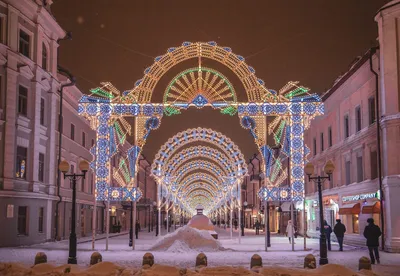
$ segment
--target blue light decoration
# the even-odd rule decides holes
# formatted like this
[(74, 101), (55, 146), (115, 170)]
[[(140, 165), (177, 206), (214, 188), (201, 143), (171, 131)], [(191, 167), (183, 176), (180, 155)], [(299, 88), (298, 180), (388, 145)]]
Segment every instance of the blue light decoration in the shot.
[[(180, 46), (168, 48), (166, 53), (155, 58), (155, 63), (145, 69), (144, 76), (136, 82), (133, 89), (121, 92), (108, 82), (101, 83), (102, 86), (91, 90), (92, 95), (83, 95), (79, 103), (78, 110), (79, 114), (89, 120), (93, 129), (97, 131), (96, 144), (91, 150), (93, 157), (90, 167), (95, 170), (96, 182), (96, 199), (107, 200), (111, 192), (118, 191), (107, 188), (113, 176), (109, 158), (116, 153), (130, 135), (130, 128), (124, 117), (136, 117), (138, 125), (136, 141), (138, 149), (135, 154), (137, 158), (151, 132), (159, 127), (163, 114), (180, 114), (179, 109), (193, 107), (201, 108), (206, 107), (219, 108), (223, 114), (238, 115), (241, 125), (250, 131), (256, 142), (263, 158), (267, 189), (273, 189), (279, 178), (275, 176), (280, 165), (272, 166), (277, 163), (265, 141), (266, 135), (272, 135), (276, 145), (280, 145), (284, 154), (290, 157), (291, 190), (282, 190), (278, 197), (275, 188), (272, 198), (283, 198), (286, 192), (294, 200), (304, 199), (304, 176), (303, 169), (309, 149), (304, 144), (304, 131), (309, 127), (311, 119), (324, 113), (324, 106), (319, 95), (308, 93), (308, 88), (298, 85), (298, 82), (290, 82), (278, 91), (267, 88), (263, 80), (255, 76), (255, 69), (247, 64), (242, 56), (234, 54), (230, 48), (218, 46), (216, 42), (185, 42)], [(235, 99), (226, 100), (214, 98), (192, 88), (189, 99), (174, 102), (152, 103), (150, 101), (155, 86), (164, 73), (180, 62), (198, 56), (200, 69), (202, 57), (211, 58), (229, 67), (241, 80), (247, 95), (247, 102), (237, 102), (235, 93), (231, 93), (230, 97)], [(230, 176), (234, 176), (236, 172), (245, 170), (237, 149), (231, 150), (232, 143), (220, 136), (196, 130), (184, 135), (168, 145), (173, 148), (163, 149), (163, 156), (156, 165), (164, 166), (162, 172), (171, 173), (170, 165), (183, 164), (186, 157), (190, 161), (202, 151), (212, 158), (218, 158), (223, 166), (227, 165)], [(219, 153), (199, 148), (183, 151), (177, 156), (178, 143), (186, 144), (190, 141), (203, 141), (208, 139), (214, 145), (222, 146)], [(265, 123), (265, 116), (276, 117), (267, 127)], [(132, 172), (132, 162), (129, 158), (129, 174), (137, 174), (136, 170)], [(124, 191), (133, 200), (137, 199), (132, 193)], [(270, 180), (273, 173), (275, 182)], [(225, 83), (230, 90), (229, 82)], [(211, 93), (214, 97), (219, 93)], [(205, 75), (198, 73), (200, 77)], [(191, 97), (197, 95), (201, 97)]]
[(136, 166), (137, 160), (140, 154), (141, 149), (137, 146), (132, 146), (128, 151), (128, 158), (129, 162), (130, 174), (131, 178), (135, 178), (136, 174)]

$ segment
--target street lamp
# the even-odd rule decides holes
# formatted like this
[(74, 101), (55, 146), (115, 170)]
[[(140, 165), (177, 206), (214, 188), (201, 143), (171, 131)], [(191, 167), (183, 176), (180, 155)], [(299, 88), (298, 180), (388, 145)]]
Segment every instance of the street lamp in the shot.
[(323, 180), (330, 180), (335, 167), (332, 161), (329, 160), (324, 167), (324, 172), (329, 176), (312, 176), (314, 173), (314, 168), (313, 164), (309, 163), (305, 166), (305, 172), (308, 177), (309, 181), (317, 182), (318, 188), (319, 203), (320, 215), (320, 257), (319, 264), (321, 265), (328, 264), (327, 251), (326, 235), (324, 229), (324, 218), (323, 214), (322, 193), (322, 189), (321, 185)]
[(76, 183), (79, 178), (85, 179), (85, 175), (89, 168), (89, 163), (83, 159), (79, 164), (79, 168), (82, 172), (82, 174), (78, 174), (74, 173), (70, 174), (67, 174), (69, 170), (70, 166), (68, 162), (64, 161), (60, 162), (59, 166), (59, 170), (64, 174), (64, 179), (68, 177), (72, 183), (73, 192), (72, 195), (72, 205), (71, 226), (71, 230), (69, 240), (69, 251), (68, 264), (77, 264), (76, 252), (77, 250), (76, 224)]
[(245, 236), (245, 231), (244, 233), (245, 225), (245, 208), (246, 208), (248, 204), (247, 201), (245, 201), (243, 202), (242, 215), (242, 220), (241, 225), (242, 231), (241, 235), (244, 236)]
[(129, 239), (129, 246), (130, 248), (133, 244), (133, 203), (131, 200), (130, 205), (130, 222)]

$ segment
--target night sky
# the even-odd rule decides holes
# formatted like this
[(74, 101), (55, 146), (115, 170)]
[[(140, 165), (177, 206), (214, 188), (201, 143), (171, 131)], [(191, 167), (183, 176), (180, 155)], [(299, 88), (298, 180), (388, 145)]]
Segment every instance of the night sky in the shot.
[[(143, 77), (143, 70), (152, 64), (155, 57), (164, 54), (169, 47), (179, 46), (185, 41), (216, 41), (218, 45), (231, 47), (234, 53), (244, 56), (248, 64), (255, 68), (257, 77), (264, 80), (268, 88), (277, 90), (291, 80), (296, 80), (316, 93), (322, 93), (331, 87), (334, 80), (341, 74), (347, 71), (351, 62), (358, 56), (363, 54), (372, 46), (376, 46), (377, 26), (373, 19), (376, 11), (388, 1), (380, 0), (294, 0), (287, 1), (253, 0), (212, 0), (208, 1), (146, 0), (55, 0), (52, 9), (54, 16), (65, 30), (72, 31), (73, 41), (61, 41), (59, 64), (69, 69), (76, 78), (78, 87), (86, 94), (90, 88), (98, 87), (102, 81), (109, 81), (122, 91), (133, 88), (134, 82)], [(200, 110), (191, 109), (180, 115), (171, 117), (164, 116), (161, 127), (150, 135), (143, 152), (150, 161), (163, 143), (177, 132), (193, 127), (209, 127), (221, 132), (232, 139), (240, 148), (247, 158), (257, 151), (250, 133), (240, 128), (238, 116), (221, 115), (217, 110), (206, 108)], [(153, 102), (160, 102), (166, 86), (172, 78), (182, 70), (197, 66), (197, 60), (192, 60), (172, 68), (159, 82), (153, 94)], [(234, 84), (239, 100), (246, 100), (242, 85), (236, 76), (226, 67), (211, 61), (203, 61), (204, 65), (220, 71)]]

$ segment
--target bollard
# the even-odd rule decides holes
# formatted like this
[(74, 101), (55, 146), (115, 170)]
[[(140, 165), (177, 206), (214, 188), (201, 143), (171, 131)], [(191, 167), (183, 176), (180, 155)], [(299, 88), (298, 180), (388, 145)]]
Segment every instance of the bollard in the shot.
[(262, 263), (262, 259), (260, 255), (256, 254), (255, 254), (251, 257), (250, 268), (250, 269), (254, 269), (261, 268), (263, 266)]
[(203, 253), (201, 253), (197, 255), (196, 259), (196, 263), (195, 265), (196, 269), (200, 269), (200, 268), (208, 266), (207, 265), (207, 258), (205, 254)]
[(316, 258), (311, 254), (309, 254), (305, 256), (304, 261), (304, 268), (307, 269), (316, 269)]
[(35, 257), (34, 263), (35, 265), (43, 263), (47, 263), (47, 257), (45, 253), (43, 252), (38, 252)]
[(102, 255), (98, 252), (93, 252), (90, 258), (90, 266), (94, 265), (98, 263), (102, 262)]
[(154, 265), (154, 255), (152, 253), (146, 252), (148, 253), (145, 253), (143, 257), (142, 266), (146, 266), (146, 268), (148, 268)]
[(371, 263), (370, 259), (367, 257), (364, 256), (359, 259), (359, 268), (357, 269), (361, 270), (363, 269), (366, 270), (372, 270)]

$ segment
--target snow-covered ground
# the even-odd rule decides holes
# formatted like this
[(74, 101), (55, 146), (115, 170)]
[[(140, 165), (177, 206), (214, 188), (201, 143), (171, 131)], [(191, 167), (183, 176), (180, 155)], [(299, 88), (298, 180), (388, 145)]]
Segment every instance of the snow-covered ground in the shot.
[[(291, 251), (291, 245), (286, 237), (271, 235), (271, 246), (266, 253), (264, 249), (264, 235), (255, 236), (254, 231), (247, 230), (245, 236), (241, 238), (241, 243), (238, 242), (238, 234), (236, 230), (231, 241), (229, 230), (217, 229), (220, 243), (227, 250), (216, 252), (206, 252), (209, 266), (240, 266), (249, 267), (251, 256), (256, 253), (262, 257), (264, 266), (275, 265), (302, 268), (305, 255), (312, 253), (319, 259), (318, 240), (308, 238), (306, 246), (308, 250), (304, 251), (303, 237), (296, 238), (295, 251)], [(143, 231), (139, 233), (139, 238), (136, 242), (136, 250), (132, 250), (128, 245), (128, 235), (117, 236), (109, 239), (109, 250), (105, 251), (106, 239), (96, 241), (96, 250), (102, 254), (104, 261), (109, 261), (127, 267), (140, 267), (143, 255), (162, 238), (154, 236), (154, 232)], [(49, 263), (57, 265), (65, 264), (68, 257), (68, 241), (41, 244), (28, 247), (8, 248), (0, 248), (0, 262), (18, 262), (30, 265), (33, 264), (35, 254), (40, 251), (46, 252)], [(328, 252), (329, 263), (345, 265), (345, 266), (357, 271), (359, 257), (368, 256), (367, 248), (344, 247), (344, 252), (338, 252), (338, 245), (334, 243), (331, 251)], [(179, 252), (152, 251), (157, 264), (173, 265), (185, 268), (194, 268), (197, 252), (191, 250), (185, 253)], [(374, 265), (372, 269), (380, 275), (400, 275), (400, 254), (392, 254), (381, 251), (381, 265)], [(78, 244), (78, 265), (88, 265), (92, 251), (90, 242)]]

